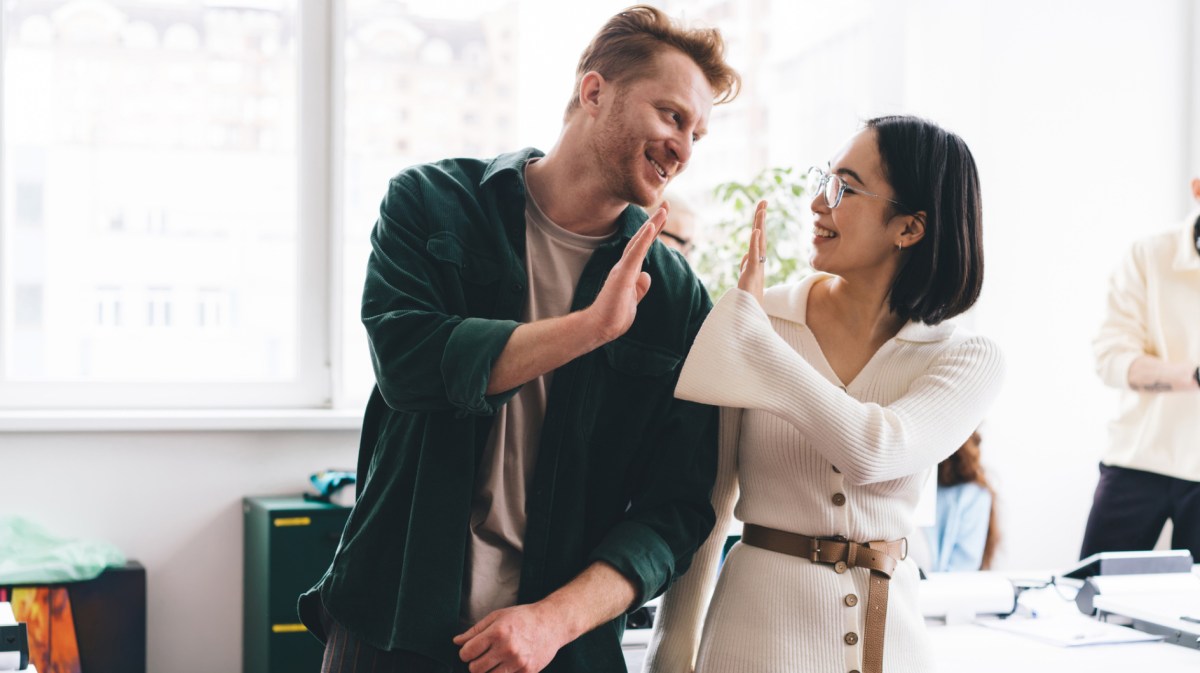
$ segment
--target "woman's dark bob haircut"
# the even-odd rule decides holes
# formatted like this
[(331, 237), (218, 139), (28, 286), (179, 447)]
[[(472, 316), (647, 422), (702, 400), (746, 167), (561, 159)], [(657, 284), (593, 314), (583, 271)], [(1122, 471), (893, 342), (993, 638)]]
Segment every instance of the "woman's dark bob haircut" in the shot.
[(874, 130), (885, 176), (903, 206), (899, 214), (925, 213), (925, 236), (910, 248), (909, 256), (892, 284), (889, 300), (890, 310), (907, 320), (918, 320), (932, 325), (965, 312), (974, 304), (980, 293), (983, 280), (982, 220), (979, 178), (973, 157), (965, 142), (958, 136), (929, 121), (911, 116), (883, 116), (866, 121), (866, 127)]

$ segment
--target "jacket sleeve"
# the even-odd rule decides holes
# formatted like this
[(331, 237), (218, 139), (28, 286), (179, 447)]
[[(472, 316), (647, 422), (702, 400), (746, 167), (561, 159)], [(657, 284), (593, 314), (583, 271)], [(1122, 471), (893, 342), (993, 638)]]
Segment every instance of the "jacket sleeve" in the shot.
[[(589, 562), (602, 561), (613, 566), (634, 584), (637, 594), (634, 605), (638, 606), (659, 595), (688, 570), (695, 552), (712, 531), (715, 519), (710, 499), (716, 472), (718, 408), (678, 399), (671, 394), (680, 371), (677, 364), (663, 393), (654, 405), (652, 419), (637, 448), (647, 459), (631, 466), (629, 480), (632, 484), (629, 503), (624, 518), (612, 527), (590, 554)], [(711, 307), (707, 294), (693, 276), (695, 287), (692, 299), (695, 307), (688, 318), (687, 339), (689, 345)]]
[(644, 673), (689, 673), (693, 670), (706, 615), (714, 590), (721, 558), (728, 532), (734, 520), (733, 514), (739, 491), (737, 475), (738, 449), (742, 410), (735, 408), (722, 408), (720, 413), (717, 475), (712, 497), (716, 518), (715, 528), (694, 557), (690, 570), (667, 590), (655, 616), (653, 633), (646, 656)]
[(405, 173), (392, 179), (371, 238), (372, 250), (368, 263), (361, 316), (367, 332), (377, 385), (387, 405), (402, 411), (458, 410), (462, 414), (492, 414), (515, 393), (516, 389), (491, 396), (485, 394), (492, 367), (519, 323), (455, 315), (451, 308), (455, 295), (461, 297), (462, 290), (453, 266), (435, 258), (429, 251), (430, 228), (437, 217), (463, 217), (462, 213), (430, 212), (420, 195), (416, 179)]
[(998, 393), (1003, 373), (1003, 359), (995, 343), (976, 335), (946, 346), (911, 383), (905, 394), (887, 406), (857, 400), (826, 379), (775, 332), (766, 313), (751, 294), (734, 288), (721, 299), (702, 329), (684, 367), (676, 393), (679, 397), (725, 406), (760, 409), (779, 416), (803, 432), (813, 448), (841, 470), (848, 484), (879, 483), (923, 471), (952, 453), (975, 428)]
[(1137, 244), (1110, 277), (1105, 317), (1093, 341), (1093, 349), (1097, 374), (1107, 386), (1124, 389), (1128, 387), (1128, 375), (1131, 365), (1137, 358), (1150, 353), (1150, 340), (1147, 329), (1146, 276)]

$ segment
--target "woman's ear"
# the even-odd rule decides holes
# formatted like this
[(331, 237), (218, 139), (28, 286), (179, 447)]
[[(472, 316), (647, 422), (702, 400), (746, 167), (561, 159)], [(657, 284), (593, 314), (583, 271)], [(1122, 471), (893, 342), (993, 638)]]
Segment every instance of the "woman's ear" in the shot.
[(900, 238), (898, 242), (904, 248), (909, 248), (923, 239), (926, 229), (925, 225), (926, 217), (926, 211), (917, 211), (919, 212), (903, 216), (904, 223), (900, 232)]
[(1190, 184), (1193, 196), (1196, 201), (1200, 202), (1200, 177), (1196, 177), (1192, 179)]

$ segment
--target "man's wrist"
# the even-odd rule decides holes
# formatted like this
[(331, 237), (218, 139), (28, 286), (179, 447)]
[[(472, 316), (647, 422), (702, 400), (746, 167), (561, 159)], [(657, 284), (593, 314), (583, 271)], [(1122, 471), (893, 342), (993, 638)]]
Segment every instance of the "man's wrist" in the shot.
[(573, 641), (587, 630), (576, 624), (577, 618), (568, 601), (562, 601), (560, 597), (553, 594), (531, 605), (538, 612), (540, 620), (548, 629), (551, 640), (557, 643), (560, 648)]
[(568, 317), (577, 320), (581, 331), (587, 340), (586, 352), (590, 352), (614, 340), (618, 335), (612, 336), (608, 334), (611, 328), (598, 317), (593, 305), (569, 315)]

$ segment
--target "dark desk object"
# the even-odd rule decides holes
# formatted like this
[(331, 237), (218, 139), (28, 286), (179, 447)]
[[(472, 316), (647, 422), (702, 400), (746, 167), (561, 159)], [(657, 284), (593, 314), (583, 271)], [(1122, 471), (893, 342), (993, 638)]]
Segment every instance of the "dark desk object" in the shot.
[(332, 559), (349, 513), (349, 508), (305, 500), (301, 495), (248, 497), (243, 500), (244, 521), (243, 673), (289, 673), (320, 670), (323, 653), (323, 647), (298, 620), (297, 601), (300, 594), (308, 589), (324, 574)]
[(1076, 579), (1085, 579), (1098, 575), (1116, 575), (1190, 572), (1193, 564), (1190, 552), (1186, 550), (1155, 550), (1151, 551), (1135, 551), (1103, 552), (1091, 555), (1081, 561), (1075, 566), (1061, 576)]
[(28, 667), (29, 655), (27, 627), (25, 623), (0, 625), (0, 654), (17, 653), (17, 670), (23, 670)]
[(146, 673), (146, 578), (144, 566), (135, 561), (129, 561), (122, 567), (108, 568), (92, 580), (41, 585), (20, 585), (54, 588), (66, 588), (71, 607), (79, 653), (80, 668), (87, 673)]

